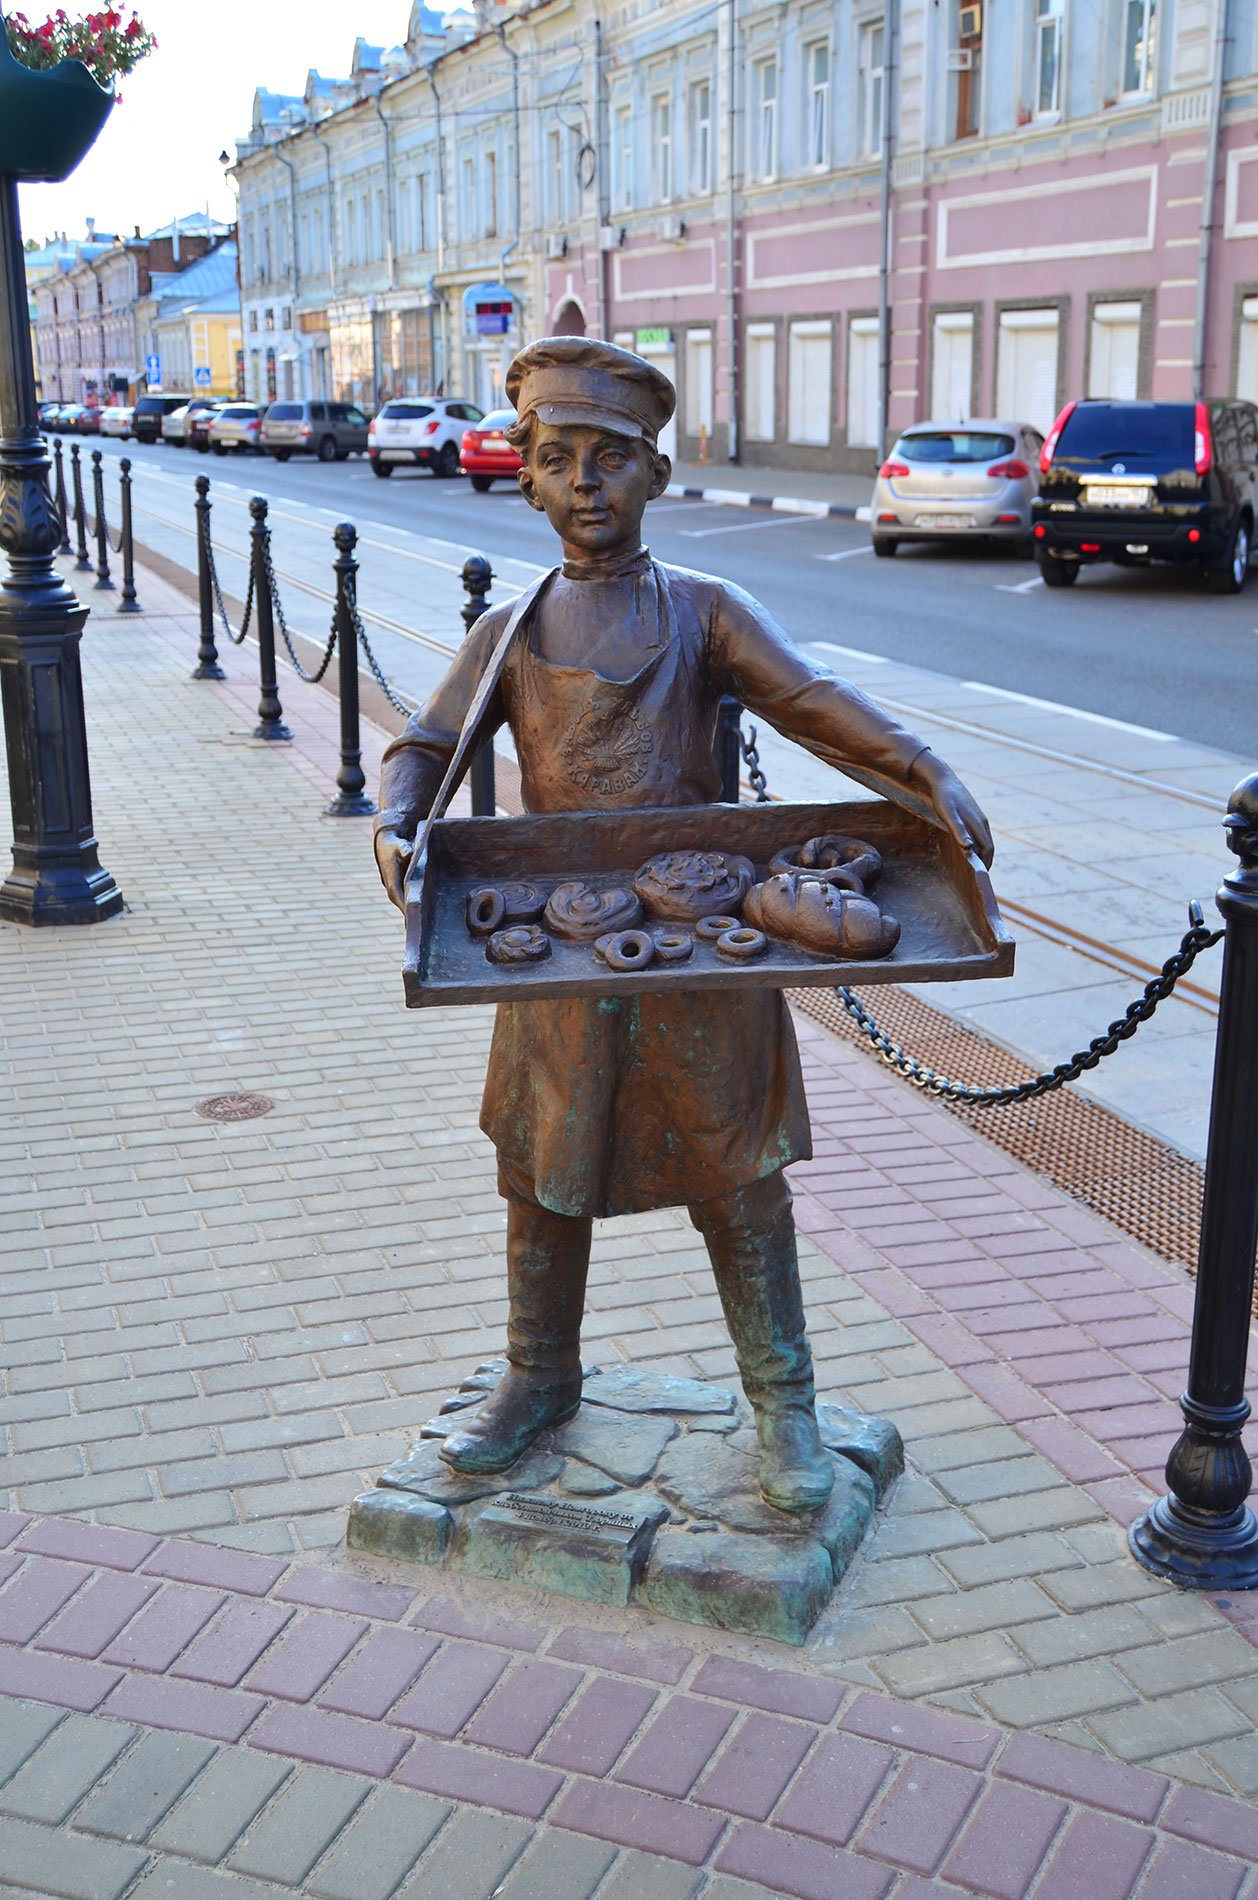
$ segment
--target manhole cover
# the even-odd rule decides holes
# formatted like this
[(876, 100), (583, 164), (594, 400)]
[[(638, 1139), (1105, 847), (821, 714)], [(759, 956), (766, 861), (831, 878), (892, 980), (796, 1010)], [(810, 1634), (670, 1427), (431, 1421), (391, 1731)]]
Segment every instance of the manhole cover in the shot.
[(274, 1101), (260, 1093), (228, 1093), (203, 1099), (195, 1105), (195, 1112), (201, 1117), (220, 1122), (236, 1122), (260, 1117), (274, 1108)]

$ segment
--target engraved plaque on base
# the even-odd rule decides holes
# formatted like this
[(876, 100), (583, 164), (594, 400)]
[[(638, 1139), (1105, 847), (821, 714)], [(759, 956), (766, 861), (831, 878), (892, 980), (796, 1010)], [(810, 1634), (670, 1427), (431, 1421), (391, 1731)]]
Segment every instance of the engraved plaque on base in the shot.
[(667, 1507), (654, 1497), (622, 1496), (615, 1508), (588, 1505), (551, 1496), (509, 1492), (469, 1517), (463, 1529), (459, 1568), (471, 1574), (519, 1582), (532, 1587), (608, 1604), (625, 1605), (645, 1564), (654, 1530), (667, 1514)]

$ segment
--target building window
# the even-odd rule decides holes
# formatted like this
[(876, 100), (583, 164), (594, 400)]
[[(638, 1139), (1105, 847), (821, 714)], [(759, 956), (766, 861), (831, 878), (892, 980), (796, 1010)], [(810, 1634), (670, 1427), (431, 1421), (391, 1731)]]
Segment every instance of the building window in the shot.
[(475, 235), (476, 200), (475, 195), (475, 161), (470, 157), (464, 159), (462, 172), (463, 184), (463, 228), (466, 236), (470, 238)]
[(850, 321), (848, 338), (847, 445), (881, 449), (878, 424), (879, 416), (880, 335), (878, 317), (856, 317)]
[(670, 201), (673, 195), (672, 160), (672, 111), (670, 99), (663, 94), (652, 99), (651, 106), (652, 195), (654, 202), (663, 204)]
[(281, 328), (286, 332), (292, 329), (291, 307), (285, 306), (282, 311), (282, 319)]
[(713, 342), (711, 329), (692, 329), (687, 332), (685, 342), (685, 396), (684, 415), (686, 436), (695, 438), (704, 430), (710, 440), (713, 420)]
[(1258, 401), (1258, 296), (1243, 298), (1241, 309), (1240, 332), (1238, 342), (1237, 396), (1252, 402)]
[(707, 80), (691, 85), (688, 95), (689, 185), (692, 195), (705, 195), (712, 190), (711, 102), (711, 85)]
[(777, 163), (777, 116), (778, 64), (776, 56), (756, 62), (753, 68), (753, 105), (751, 121), (752, 139), (751, 169), (753, 177), (764, 181), (775, 178)]
[(832, 342), (831, 324), (828, 320), (793, 322), (789, 330), (788, 353), (788, 439), (793, 443), (828, 446), (830, 439)]
[(805, 53), (808, 79), (808, 152), (810, 165), (815, 169), (826, 169), (830, 159), (830, 50), (828, 42), (818, 42), (809, 47)]
[(565, 202), (562, 136), (560, 129), (552, 129), (547, 134), (546, 203), (548, 222), (555, 227), (565, 219)]
[(1125, 95), (1144, 94), (1153, 91), (1155, 51), (1156, 0), (1122, 0), (1122, 67), (1120, 91)]
[(745, 434), (748, 441), (772, 442), (775, 436), (776, 354), (776, 332), (773, 324), (748, 324), (745, 335)]
[(275, 327), (274, 320), (274, 311), (272, 307), (267, 307), (264, 312), (264, 327), (267, 332), (273, 332)]
[(882, 150), (885, 103), (885, 24), (880, 19), (864, 24), (860, 31), (858, 62), (857, 135), (859, 157), (877, 156)]
[(249, 312), (249, 329), (251, 333), (256, 333), (258, 329), (258, 314), (256, 308), (251, 308)]
[(1134, 301), (1097, 302), (1092, 309), (1088, 387), (1088, 397), (1127, 401), (1137, 400), (1138, 395), (1140, 342), (1142, 304)]
[(1059, 406), (1058, 379), (1060, 324), (1058, 309), (1051, 307), (1042, 309), (1004, 310), (999, 318), (997, 375), (997, 412), (1000, 417), (1027, 422), (1046, 435)]
[(1034, 115), (1038, 117), (1056, 116), (1060, 108), (1060, 75), (1064, 0), (1034, 0)]
[(968, 419), (972, 408), (974, 321), (972, 312), (944, 312), (936, 315), (933, 325), (933, 340), (930, 414), (937, 421), (962, 421)]
[(957, 14), (957, 46), (950, 58), (955, 84), (955, 139), (961, 140), (978, 134), (981, 89), (982, 29), (982, 0), (961, 0)]
[(482, 176), (484, 204), (483, 235), (496, 236), (498, 228), (498, 179), (497, 156), (491, 151), (484, 154)]
[(615, 209), (628, 210), (633, 208), (633, 165), (632, 108), (626, 105), (617, 108), (614, 115), (613, 156), (613, 193)]

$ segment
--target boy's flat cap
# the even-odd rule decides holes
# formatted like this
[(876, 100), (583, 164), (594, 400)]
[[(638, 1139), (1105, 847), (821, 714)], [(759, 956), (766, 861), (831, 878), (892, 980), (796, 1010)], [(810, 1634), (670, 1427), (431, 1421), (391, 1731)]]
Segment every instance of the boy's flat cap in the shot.
[(542, 339), (518, 353), (509, 367), (505, 381), (505, 393), (522, 421), (531, 412), (550, 425), (582, 424), (644, 439), (654, 446), (660, 431), (675, 411), (676, 395), (672, 384), (653, 364), (630, 351), (604, 341), (584, 337), (562, 336)]

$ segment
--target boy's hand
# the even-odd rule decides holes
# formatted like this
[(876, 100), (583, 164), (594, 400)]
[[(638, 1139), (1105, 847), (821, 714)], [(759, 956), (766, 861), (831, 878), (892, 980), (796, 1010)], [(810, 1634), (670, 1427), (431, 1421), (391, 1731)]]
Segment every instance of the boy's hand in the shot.
[(414, 852), (413, 828), (405, 815), (394, 810), (386, 810), (377, 816), (374, 835), (374, 851), (381, 880), (392, 904), (405, 911), (405, 885)]
[(988, 821), (972, 795), (947, 764), (928, 750), (914, 761), (910, 778), (922, 785), (944, 827), (968, 850), (973, 850), (989, 868), (994, 855), (994, 843)]

